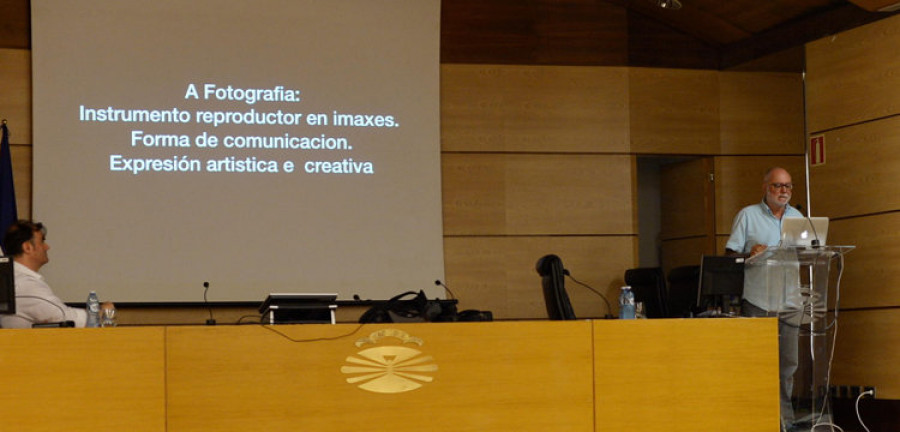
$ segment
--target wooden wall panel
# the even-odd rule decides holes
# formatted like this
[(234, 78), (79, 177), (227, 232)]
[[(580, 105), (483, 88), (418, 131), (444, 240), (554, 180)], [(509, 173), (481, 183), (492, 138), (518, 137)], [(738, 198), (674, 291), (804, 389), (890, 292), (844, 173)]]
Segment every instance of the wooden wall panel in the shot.
[(834, 245), (856, 245), (856, 249), (846, 255), (845, 269), (841, 286), (841, 308), (900, 306), (900, 266), (895, 264), (900, 261), (900, 213), (893, 213), (831, 221), (829, 228), (828, 243)]
[(803, 154), (805, 150), (804, 134), (803, 87), (801, 74), (746, 72), (720, 72), (719, 77), (721, 140), (721, 154)]
[(629, 147), (627, 69), (615, 67), (602, 68), (592, 67), (467, 65), (445, 65), (441, 67), (441, 91), (442, 147), (444, 151), (595, 152), (627, 152)]
[(718, 72), (712, 71), (636, 68), (630, 68), (629, 74), (631, 134), (632, 152), (644, 154), (717, 154), (720, 149)]
[(661, 170), (661, 239), (667, 240), (692, 236), (707, 236), (707, 223), (711, 222), (708, 216), (712, 209), (713, 201), (706, 196), (711, 193), (711, 183), (708, 178), (713, 169), (706, 157), (689, 161), (662, 165)]
[[(445, 237), (445, 271), (448, 285), (459, 300), (461, 309), (492, 310), (496, 319), (545, 319), (547, 315), (541, 287), (541, 279), (535, 269), (536, 260), (547, 254), (557, 254), (573, 277), (604, 294), (611, 303), (613, 314), (617, 314), (616, 299), (627, 269), (637, 267), (637, 236), (554, 236), (546, 237)], [(607, 311), (603, 299), (567, 278), (566, 287), (578, 318), (602, 317)]]
[(723, 255), (725, 254), (726, 245), (730, 235), (716, 235), (716, 254)]
[[(806, 205), (805, 170), (805, 161), (803, 156), (754, 156), (740, 157), (724, 156), (715, 158), (716, 196), (716, 235), (730, 235), (733, 220), (738, 211), (745, 206), (761, 202), (764, 192), (762, 188), (763, 177), (767, 169), (776, 166), (785, 167), (791, 174), (795, 187), (792, 195), (791, 204), (795, 206), (800, 205), (805, 209)], [(813, 199), (814, 215), (822, 215), (822, 210)]]
[(810, 177), (812, 202), (817, 215), (840, 217), (900, 210), (900, 118), (896, 117), (838, 129), (825, 133), (827, 164), (810, 168)]
[(636, 216), (634, 208), (634, 162), (631, 156), (521, 154), (515, 155), (493, 154), (443, 154), (444, 235), (554, 234), (636, 234)]
[(537, 157), (529, 155), (508, 156), (507, 171), (507, 217), (506, 224), (508, 233), (587, 234), (636, 234), (636, 186), (634, 159), (628, 156), (581, 155), (577, 156), (557, 155), (544, 155)]
[(18, 49), (0, 49), (0, 119), (6, 119), (10, 134), (10, 144), (32, 144), (31, 95), (31, 55), (30, 50)]
[(13, 169), (13, 180), (16, 193), (16, 201), (18, 217), (21, 219), (31, 219), (32, 177), (32, 147), (29, 145), (12, 145), (10, 149)]
[(896, 47), (900, 42), (900, 15), (807, 44), (807, 101), (810, 132), (825, 131), (826, 164), (809, 168), (813, 214), (843, 219), (831, 221), (828, 243), (838, 245), (856, 245), (856, 249), (846, 255), (845, 270), (841, 284), (840, 315), (832, 382), (836, 385), (870, 385), (878, 387), (878, 398), (900, 399), (900, 379), (896, 366), (899, 355), (896, 329), (900, 321), (900, 271), (896, 270), (900, 251), (900, 220), (898, 190), (900, 182), (900, 117), (900, 79), (896, 72), (900, 65)]
[(0, 109), (0, 118), (6, 120), (9, 133), (11, 156), (13, 167), (13, 178), (15, 187), (18, 216), (26, 219), (31, 217), (32, 150), (31, 85), (31, 54), (29, 49), (0, 49)]
[(807, 44), (807, 100), (810, 132), (815, 132), (883, 117), (900, 113), (900, 77), (896, 72), (900, 65), (900, 56), (896, 55), (895, 49), (900, 43), (900, 16), (895, 16)]
[(722, 70), (753, 72), (761, 71), (766, 72), (772, 72), (802, 74), (805, 68), (805, 47), (801, 45), (787, 48), (778, 52), (760, 57), (732, 66), (727, 66)]
[(900, 362), (900, 351), (896, 347), (900, 346), (900, 334), (897, 330), (900, 325), (900, 309), (887, 309), (885, 310), (845, 311), (839, 314), (837, 341), (835, 347), (835, 355), (832, 373), (832, 385), (853, 385), (876, 386), (878, 399), (900, 399), (900, 370), (897, 366)]
[(449, 154), (443, 154), (442, 159), (442, 198), (444, 235), (501, 234), (506, 233), (506, 157), (501, 155)]
[(693, 237), (681, 239), (662, 241), (662, 268), (667, 276), (670, 270), (677, 267), (700, 264), (702, 255), (717, 253), (714, 251), (710, 250), (710, 241), (705, 237)]

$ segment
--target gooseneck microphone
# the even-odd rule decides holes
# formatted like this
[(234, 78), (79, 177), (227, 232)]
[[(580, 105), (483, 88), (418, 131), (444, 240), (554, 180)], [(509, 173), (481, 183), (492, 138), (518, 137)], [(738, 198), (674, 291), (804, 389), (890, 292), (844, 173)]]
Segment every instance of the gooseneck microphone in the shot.
[(439, 279), (434, 282), (436, 286), (440, 286), (444, 288), (450, 295), (451, 300), (452, 299), (456, 299), (456, 297), (454, 293), (450, 290), (448, 286), (444, 284), (440, 279), (439, 281)]
[(216, 321), (213, 316), (212, 308), (208, 301), (207, 294), (210, 285), (208, 281), (203, 281), (204, 291), (204, 303), (207, 305), (209, 314), (209, 319), (206, 320), (206, 325), (216, 325)]
[(811, 246), (816, 247), (820, 246), (820, 241), (814, 224), (809, 212), (803, 212), (801, 205), (797, 205), (793, 207), (802, 213), (801, 214), (807, 221), (813, 234), (813, 238), (811, 241)]
[(603, 318), (609, 319), (613, 318), (611, 306), (606, 296), (601, 293), (597, 290), (582, 282), (574, 278), (567, 269), (563, 269), (563, 274), (576, 283), (586, 288), (601, 297), (605, 303), (607, 308), (608, 314)]
[(811, 242), (811, 246), (816, 247), (820, 246), (820, 243), (819, 238), (814, 225), (813, 221), (809, 215), (805, 216), (813, 232), (814, 239)]

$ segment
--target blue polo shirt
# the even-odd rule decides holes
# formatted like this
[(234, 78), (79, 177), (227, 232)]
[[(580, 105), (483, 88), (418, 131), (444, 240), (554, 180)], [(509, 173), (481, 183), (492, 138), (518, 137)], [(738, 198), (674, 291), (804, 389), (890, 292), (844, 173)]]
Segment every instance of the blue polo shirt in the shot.
[[(736, 215), (733, 224), (731, 234), (725, 248), (741, 253), (749, 253), (752, 247), (757, 244), (767, 245), (769, 249), (773, 249), (779, 245), (781, 238), (782, 221), (776, 218), (763, 199), (760, 203), (745, 207)], [(788, 301), (783, 293), (769, 293), (767, 287), (766, 265), (747, 265), (745, 269), (745, 276), (743, 298), (763, 310), (772, 311), (777, 309), (776, 305), (781, 305)], [(804, 217), (798, 210), (788, 205), (782, 217)], [(794, 280), (798, 275), (782, 274), (775, 279)], [(796, 272), (793, 267), (782, 266), (777, 269), (783, 272), (791, 271)]]
[[(759, 203), (745, 207), (735, 216), (732, 227), (731, 234), (725, 248), (741, 253), (749, 253), (752, 247), (757, 244), (763, 244), (771, 248), (777, 246), (781, 239), (781, 220), (775, 217), (768, 205), (763, 200)], [(782, 217), (803, 217), (802, 213), (788, 204)]]

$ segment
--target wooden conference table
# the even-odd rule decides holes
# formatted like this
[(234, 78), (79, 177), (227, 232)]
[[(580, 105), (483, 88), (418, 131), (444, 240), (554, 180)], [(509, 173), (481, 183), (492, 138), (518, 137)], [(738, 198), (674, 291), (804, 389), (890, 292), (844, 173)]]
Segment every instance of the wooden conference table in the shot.
[(262, 430), (327, 431), (710, 431), (775, 431), (778, 427), (778, 364), (776, 320), (766, 319), (707, 319), (576, 321), (555, 322), (543, 321), (369, 325), (346, 324), (330, 325), (126, 327), (93, 329), (0, 330), (0, 431), (235, 431)]

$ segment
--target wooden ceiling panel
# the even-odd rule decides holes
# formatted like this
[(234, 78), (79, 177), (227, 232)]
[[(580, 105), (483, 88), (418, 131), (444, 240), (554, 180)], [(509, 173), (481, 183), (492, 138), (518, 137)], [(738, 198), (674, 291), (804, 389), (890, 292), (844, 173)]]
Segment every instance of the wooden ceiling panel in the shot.
[(718, 69), (720, 60), (716, 48), (684, 33), (678, 32), (648, 17), (637, 14), (631, 14), (628, 21), (630, 33), (628, 49), (629, 54), (628, 61), (629, 66), (669, 68), (704, 69)]
[(896, 8), (900, 8), (900, 0), (850, 0), (851, 2), (864, 9), (868, 11), (874, 12), (879, 11), (889, 11), (896, 10)]
[(728, 1), (714, 0), (689, 0), (691, 7), (727, 22), (751, 35), (762, 32), (787, 22), (846, 4), (844, 0), (732, 0)]
[[(645, 0), (610, 0), (611, 3), (619, 4), (635, 14), (656, 22), (660, 25), (669, 27), (712, 47), (717, 47), (749, 38), (752, 34), (731, 22), (721, 14), (711, 13), (693, 2), (679, 10), (671, 10), (658, 7), (653, 1)], [(686, 0), (682, 0), (683, 5)]]
[(625, 9), (606, 2), (594, 0), (442, 0), (441, 39), (441, 63), (537, 64), (546, 65), (598, 65), (619, 66), (627, 64), (627, 14)]
[(7, 48), (25, 49), (30, 47), (30, 2), (27, 0), (0, 0), (0, 47)]
[[(662, 9), (652, 0), (441, 0), (441, 63), (528, 65), (641, 66), (683, 68), (732, 68), (747, 62), (890, 16), (897, 12), (875, 12), (899, 4), (899, 0), (679, 0), (682, 6), (679, 10)], [(0, 48), (30, 49), (30, 0), (0, 0)]]

